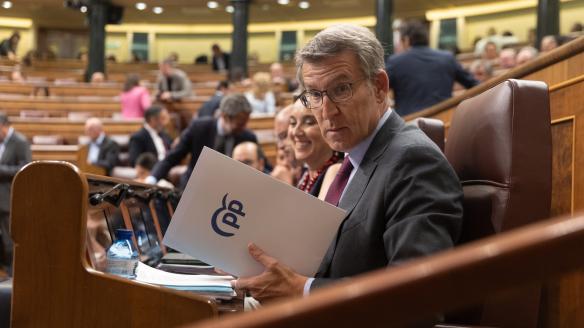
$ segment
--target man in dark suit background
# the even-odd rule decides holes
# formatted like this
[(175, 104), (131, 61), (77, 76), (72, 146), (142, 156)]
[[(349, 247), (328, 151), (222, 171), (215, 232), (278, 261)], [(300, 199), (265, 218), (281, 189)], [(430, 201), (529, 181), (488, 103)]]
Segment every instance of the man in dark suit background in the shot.
[(404, 116), (431, 106), (451, 97), (454, 81), (458, 82), (466, 88), (470, 88), (478, 84), (471, 74), (463, 69), (451, 53), (432, 49), (428, 47), (429, 42), (427, 28), (419, 21), (413, 20), (402, 23), (399, 29), (401, 43), (405, 51), (390, 57), (387, 62), (386, 70), (389, 77), (389, 83), (394, 92), (395, 100), (395, 110), (399, 115)]
[(0, 230), (2, 243), (1, 264), (9, 275), (11, 274), (12, 260), (12, 243), (10, 235), (10, 197), (12, 180), (16, 174), (25, 164), (29, 163), (32, 159), (31, 149), (26, 137), (14, 130), (5, 114), (0, 113)]
[(157, 163), (152, 172), (152, 176), (147, 178), (145, 182), (154, 184), (159, 180), (165, 178), (172, 167), (179, 164), (187, 154), (191, 153), (191, 159), (187, 170), (181, 180), (181, 187), (184, 187), (189, 178), (201, 152), (204, 146), (206, 146), (231, 157), (234, 147), (238, 144), (247, 141), (258, 143), (256, 136), (251, 130), (245, 129), (251, 113), (251, 107), (245, 96), (238, 94), (225, 96), (221, 102), (219, 110), (220, 114), (218, 119), (210, 118), (206, 117), (193, 120), (188, 128), (182, 132), (179, 142), (176, 147), (171, 150), (163, 160)]
[(235, 287), (249, 291), (253, 297), (261, 301), (285, 297), (304, 295), (321, 286), (369, 271), (399, 264), (414, 258), (421, 257), (453, 247), (458, 238), (462, 224), (462, 190), (455, 173), (437, 146), (416, 127), (408, 126), (389, 106), (388, 98), (389, 86), (383, 60), (384, 51), (380, 43), (367, 28), (344, 24), (330, 27), (317, 34), (297, 55), (297, 65), (303, 92), (300, 99), (314, 113), (324, 138), (333, 150), (346, 152), (345, 159), (326, 196), (325, 200), (346, 210), (347, 214), (321, 263), (315, 278), (303, 277), (253, 244), (249, 246), (250, 255), (266, 268), (259, 276), (240, 278), (234, 282)]
[(198, 117), (214, 117), (217, 109), (218, 109), (221, 101), (225, 95), (229, 94), (229, 81), (225, 80), (219, 82), (217, 86), (215, 94), (213, 95), (211, 99), (204, 103), (198, 111)]
[(120, 149), (118, 144), (107, 136), (103, 130), (103, 125), (100, 119), (94, 117), (87, 119), (85, 126), (85, 133), (90, 139), (88, 151), (87, 162), (105, 169), (107, 175), (110, 175), (112, 170), (118, 164), (118, 157)]
[(172, 143), (172, 139), (168, 134), (164, 132), (164, 128), (169, 120), (169, 115), (166, 109), (158, 105), (153, 105), (146, 110), (144, 116), (145, 122), (144, 126), (130, 137), (129, 146), (129, 156), (130, 166), (134, 166), (136, 164), (136, 160), (141, 154), (149, 152), (153, 154), (157, 160), (162, 160), (166, 155)]
[(213, 71), (225, 71), (229, 70), (230, 66), (230, 56), (229, 54), (222, 51), (218, 44), (213, 44), (212, 47), (212, 67)]

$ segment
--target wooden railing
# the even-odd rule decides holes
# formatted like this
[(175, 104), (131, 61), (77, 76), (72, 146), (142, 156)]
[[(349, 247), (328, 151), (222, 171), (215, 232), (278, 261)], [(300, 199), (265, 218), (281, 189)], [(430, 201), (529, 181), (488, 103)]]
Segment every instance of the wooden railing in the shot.
[[(584, 214), (574, 218), (564, 217), (545, 221), (479, 241), (423, 259), (414, 260), (398, 267), (375, 271), (318, 291), (304, 299), (296, 299), (268, 306), (252, 313), (229, 317), (216, 321), (208, 321), (191, 327), (208, 328), (237, 327), (241, 328), (280, 327), (356, 327), (365, 325), (369, 327), (403, 327), (427, 318), (437, 318), (436, 314), (449, 312), (479, 302), (487, 296), (497, 292), (503, 292), (535, 283), (584, 267), (584, 257), (576, 250), (584, 248)], [(572, 322), (572, 327), (578, 327), (583, 322)]]

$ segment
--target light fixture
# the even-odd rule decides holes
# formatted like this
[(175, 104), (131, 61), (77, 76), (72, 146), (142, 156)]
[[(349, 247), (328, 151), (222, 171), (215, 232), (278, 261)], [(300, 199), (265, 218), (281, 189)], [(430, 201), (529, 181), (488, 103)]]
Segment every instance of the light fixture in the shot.
[(164, 11), (162, 7), (160, 7), (156, 6), (158, 7), (153, 7), (153, 12), (156, 14), (160, 14), (164, 12), (162, 11)]
[(86, 13), (88, 9), (87, 6), (81, 6), (80, 8), (80, 12), (85, 13)]
[(228, 5), (228, 7), (227, 5), (225, 9), (227, 11), (225, 12), (232, 13), (234, 12), (234, 7), (232, 5)]
[(298, 6), (302, 9), (308, 9), (310, 7), (310, 3), (307, 1), (303, 1), (299, 2)]
[(6, 9), (10, 9), (13, 5), (11, 1), (3, 1), (2, 6), (2, 7)]
[(281, 5), (287, 5), (289, 4), (289, 0), (278, 0), (278, 3)]
[(219, 7), (219, 3), (216, 1), (208, 1), (207, 4), (208, 8), (213, 9), (215, 9)]
[(142, 2), (139, 2), (135, 4), (136, 9), (141, 11), (146, 9), (147, 7), (147, 5), (146, 4)]

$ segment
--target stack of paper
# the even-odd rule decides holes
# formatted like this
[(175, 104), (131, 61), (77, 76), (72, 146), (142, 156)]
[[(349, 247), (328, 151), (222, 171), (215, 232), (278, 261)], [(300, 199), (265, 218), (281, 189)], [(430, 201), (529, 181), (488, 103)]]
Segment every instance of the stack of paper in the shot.
[(180, 290), (191, 291), (221, 299), (228, 299), (237, 295), (231, 286), (231, 282), (234, 278), (230, 276), (200, 275), (189, 275), (170, 273), (159, 270), (142, 263), (138, 263), (136, 270), (136, 280), (143, 282)]

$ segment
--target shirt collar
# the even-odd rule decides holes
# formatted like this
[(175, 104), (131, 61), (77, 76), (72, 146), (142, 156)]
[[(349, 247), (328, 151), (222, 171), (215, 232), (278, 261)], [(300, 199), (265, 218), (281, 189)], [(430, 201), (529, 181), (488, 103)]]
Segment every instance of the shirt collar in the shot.
[(221, 123), (222, 123), (223, 119), (221, 116), (218, 120), (217, 118), (217, 134), (220, 136), (225, 136), (226, 134), (224, 129)]
[(369, 136), (347, 152), (347, 154), (351, 163), (355, 168), (359, 166), (363, 159), (371, 143), (378, 132), (385, 123), (392, 113), (393, 112), (389, 107), (379, 120), (377, 125), (374, 131)]
[(98, 145), (101, 145), (103, 141), (105, 138), (105, 134), (103, 131), (98, 137), (94, 143)]
[(158, 131), (157, 131), (150, 126), (150, 125), (146, 123), (145, 122), (144, 127), (150, 134), (154, 134), (157, 135), (159, 134)]

